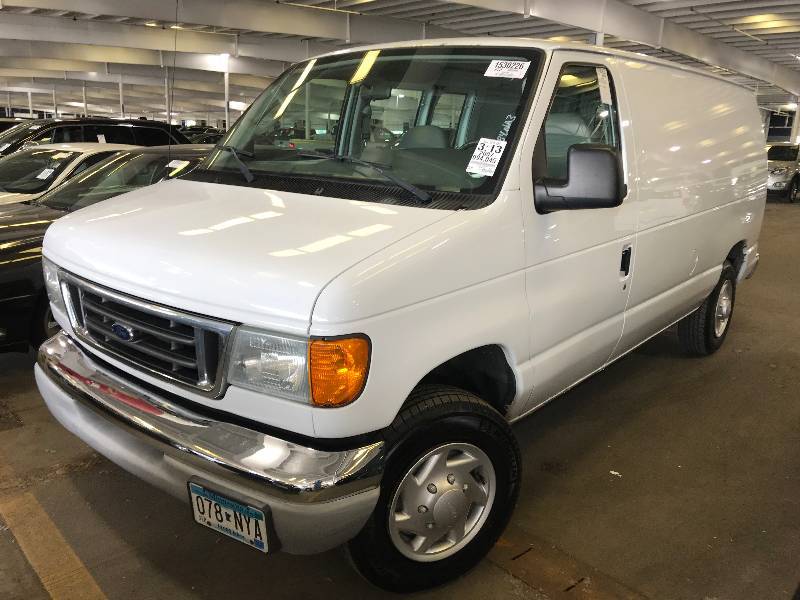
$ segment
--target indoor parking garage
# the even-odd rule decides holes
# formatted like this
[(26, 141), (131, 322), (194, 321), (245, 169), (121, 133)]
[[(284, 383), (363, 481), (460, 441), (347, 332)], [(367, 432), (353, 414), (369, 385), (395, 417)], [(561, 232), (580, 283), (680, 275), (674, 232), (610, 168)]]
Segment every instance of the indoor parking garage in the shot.
[(800, 5), (793, 0), (1, 0), (0, 5), (0, 599), (102, 600), (249, 598), (420, 598), (800, 600), (800, 269)]

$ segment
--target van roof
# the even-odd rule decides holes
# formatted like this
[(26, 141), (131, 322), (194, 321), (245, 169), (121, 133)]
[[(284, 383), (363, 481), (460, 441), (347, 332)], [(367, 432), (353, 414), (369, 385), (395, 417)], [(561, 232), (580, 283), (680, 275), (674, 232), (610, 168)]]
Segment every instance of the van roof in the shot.
[(447, 46), (489, 46), (535, 48), (543, 50), (548, 53), (557, 50), (567, 50), (612, 56), (654, 64), (670, 68), (693, 73), (718, 80), (741, 89), (749, 89), (744, 86), (707, 71), (697, 68), (638, 53), (578, 42), (558, 42), (544, 39), (512, 37), (486, 36), (476, 36), (474, 37), (436, 38), (421, 40), (412, 40), (352, 47), (324, 54), (320, 56), (330, 56), (373, 49), (408, 48)]

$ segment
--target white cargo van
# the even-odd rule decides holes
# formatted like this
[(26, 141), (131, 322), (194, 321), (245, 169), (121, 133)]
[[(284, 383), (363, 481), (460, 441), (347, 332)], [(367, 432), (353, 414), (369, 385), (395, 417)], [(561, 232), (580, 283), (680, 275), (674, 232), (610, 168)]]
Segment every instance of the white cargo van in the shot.
[(687, 352), (705, 356), (720, 348), (730, 327), (737, 286), (755, 269), (765, 197), (766, 165), (761, 122), (752, 93), (709, 74), (642, 56), (586, 46), (511, 39), (471, 38), (404, 43), (338, 52), (292, 66), (258, 98), (199, 169), (186, 179), (162, 183), (66, 216), (51, 226), (44, 241), (45, 271), (53, 312), (65, 331), (42, 345), (35, 377), (50, 410), (62, 424), (120, 466), (189, 503), (185, 517), (264, 552), (317, 553), (345, 543), (357, 568), (375, 584), (391, 590), (416, 590), (448, 580), (479, 562), (505, 528), (519, 494), (521, 458), (510, 424), (675, 323)]

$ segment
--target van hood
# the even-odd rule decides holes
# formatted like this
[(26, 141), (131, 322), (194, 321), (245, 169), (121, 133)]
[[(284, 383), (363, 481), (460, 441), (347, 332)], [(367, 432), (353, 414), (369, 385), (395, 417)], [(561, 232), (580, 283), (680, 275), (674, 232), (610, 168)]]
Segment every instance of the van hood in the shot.
[(210, 316), (295, 333), (306, 334), (315, 302), (322, 289), (335, 277), (363, 259), (410, 234), (454, 214), (450, 211), (409, 207), (175, 179), (137, 190), (64, 216), (47, 229), (43, 253), (64, 268), (99, 284), (149, 300)]

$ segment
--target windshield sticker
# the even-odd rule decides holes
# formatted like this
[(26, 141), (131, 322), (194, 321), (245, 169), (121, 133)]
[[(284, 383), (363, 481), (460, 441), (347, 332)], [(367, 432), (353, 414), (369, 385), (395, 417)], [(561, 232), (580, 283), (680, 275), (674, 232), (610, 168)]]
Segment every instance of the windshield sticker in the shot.
[(54, 173), (54, 169), (50, 168), (47, 168), (43, 170), (37, 175), (37, 179), (39, 179), (44, 180), (48, 178)]
[(527, 61), (493, 60), (492, 59), (484, 75), (487, 77), (498, 77), (516, 79), (520, 79), (524, 78), (531, 62)]
[(100, 143), (106, 143), (106, 139), (104, 134), (97, 134), (97, 142)]
[(481, 138), (477, 145), (469, 162), (465, 172), (482, 176), (493, 176), (502, 156), (504, 149), (506, 145), (506, 141), (486, 138)]
[(497, 136), (497, 140), (502, 141), (506, 141), (509, 132), (511, 127), (516, 119), (516, 114), (508, 114), (505, 118), (504, 122)]
[(40, 125), (33, 125), (29, 127), (31, 128), (29, 129), (33, 130), (37, 130), (42, 126)]
[(0, 152), (1, 152), (8, 148), (10, 145), (11, 144), (8, 143), (0, 145)]
[(603, 68), (596, 68), (597, 77), (601, 103), (608, 105), (613, 105), (607, 70)]
[(166, 166), (169, 168), (183, 168), (189, 164), (189, 161), (188, 161), (176, 159), (169, 162)]

